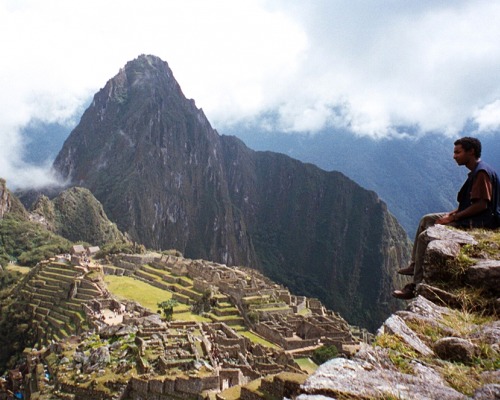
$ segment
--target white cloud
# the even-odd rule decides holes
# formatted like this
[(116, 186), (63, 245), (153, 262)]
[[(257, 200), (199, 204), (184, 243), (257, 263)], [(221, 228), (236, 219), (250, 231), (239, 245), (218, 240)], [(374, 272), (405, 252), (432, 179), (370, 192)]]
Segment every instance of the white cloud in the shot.
[(361, 134), (382, 135), (390, 132), (395, 125), (419, 126), (422, 131), (440, 131), (456, 135), (478, 106), (500, 97), (500, 84), (496, 78), (500, 65), (500, 25), (495, 22), (500, 15), (500, 2), (420, 2), (407, 7), (390, 2), (337, 2), (319, 1), (308, 15), (299, 4), (296, 14), (307, 15), (301, 18), (311, 44), (306, 58), (312, 62), (304, 64), (300, 74), (316, 85), (315, 93), (323, 97), (325, 103), (335, 103), (340, 99), (349, 106), (345, 125)]
[(314, 131), (327, 126), (342, 127), (363, 135), (381, 136), (394, 135), (396, 126), (418, 127), (422, 131), (440, 131), (446, 134), (457, 134), (468, 120), (475, 119), (481, 130), (498, 129), (493, 112), (500, 99), (500, 83), (496, 77), (500, 68), (500, 0), (395, 2), (387, 0), (376, 1), (282, 0), (213, 0), (145, 0), (140, 3), (130, 0), (72, 0), (0, 0), (0, 155), (10, 157), (0, 165), (0, 176), (16, 181), (16, 172), (27, 169), (19, 160), (23, 145), (18, 130), (34, 118), (48, 121), (65, 121), (128, 61), (143, 53), (156, 55), (168, 62), (187, 97), (193, 98), (219, 132), (228, 124), (273, 112), (279, 115), (278, 128), (290, 131)]
[(3, 125), (0, 125), (1, 138), (0, 155), (0, 176), (7, 180), (7, 186), (13, 190), (19, 188), (38, 188), (50, 185), (59, 185), (60, 183), (50, 171), (50, 165), (36, 166), (29, 165), (22, 161), (23, 146), (22, 139), (17, 131), (7, 128)]
[(473, 115), (473, 120), (477, 123), (479, 131), (486, 131), (484, 132), (500, 130), (500, 100), (497, 100), (475, 111)]

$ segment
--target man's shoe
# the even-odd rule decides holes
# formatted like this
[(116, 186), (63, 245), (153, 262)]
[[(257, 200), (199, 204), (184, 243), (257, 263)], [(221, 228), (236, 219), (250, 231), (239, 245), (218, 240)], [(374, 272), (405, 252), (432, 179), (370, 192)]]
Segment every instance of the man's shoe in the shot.
[(402, 275), (409, 275), (413, 276), (414, 274), (414, 264), (410, 264), (410, 265), (404, 268), (399, 269), (397, 272)]
[(399, 299), (407, 300), (412, 299), (416, 297), (415, 288), (415, 284), (411, 283), (406, 285), (400, 290), (396, 290), (392, 292), (392, 296)]

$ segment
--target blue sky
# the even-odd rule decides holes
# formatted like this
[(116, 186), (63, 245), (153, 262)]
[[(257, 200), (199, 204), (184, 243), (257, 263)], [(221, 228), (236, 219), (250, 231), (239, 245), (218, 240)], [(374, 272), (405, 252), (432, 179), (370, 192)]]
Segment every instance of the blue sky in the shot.
[(35, 168), (21, 162), (24, 143), (19, 130), (33, 119), (72, 124), (71, 116), (122, 67), (140, 54), (154, 54), (167, 61), (187, 97), (193, 98), (217, 130), (235, 123), (259, 121), (259, 116), (272, 111), (279, 116), (274, 128), (292, 133), (314, 132), (327, 127), (347, 128), (355, 134), (376, 137), (397, 136), (406, 133), (396, 127), (413, 126), (421, 133), (434, 132), (455, 136), (471, 120), (480, 131), (498, 131), (500, 126), (500, 1), (427, 1), (277, 0), (273, 1), (219, 0), (144, 0), (140, 2), (125, 0), (0, 0), (0, 176), (23, 185), (41, 184), (51, 179), (44, 168)]

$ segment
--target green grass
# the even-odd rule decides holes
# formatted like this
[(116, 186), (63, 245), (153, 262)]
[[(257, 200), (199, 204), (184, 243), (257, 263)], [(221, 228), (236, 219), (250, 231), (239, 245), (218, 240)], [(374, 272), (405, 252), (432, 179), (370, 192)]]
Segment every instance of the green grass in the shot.
[(10, 264), (6, 266), (6, 269), (9, 271), (14, 271), (24, 274), (28, 273), (31, 269), (31, 268), (23, 266), (21, 266), (13, 264)]
[(188, 310), (183, 312), (177, 310), (177, 307), (174, 307), (174, 311), (173, 320), (176, 321), (187, 321), (206, 322), (210, 322), (212, 321), (208, 318), (198, 315), (192, 313), (192, 312)]
[(121, 299), (131, 300), (136, 301), (144, 307), (149, 309), (154, 312), (157, 312), (158, 308), (157, 303), (168, 300), (172, 298), (172, 293), (161, 289), (139, 280), (126, 276), (106, 275), (104, 279), (108, 287), (109, 291)]
[(225, 400), (236, 400), (240, 399), (241, 391), (241, 387), (242, 386), (238, 385), (227, 389), (223, 391), (219, 396)]
[(299, 311), (298, 315), (307, 315), (311, 313), (311, 312), (308, 308), (304, 307), (303, 309)]
[(462, 248), (462, 252), (471, 257), (476, 258), (480, 258), (499, 259), (500, 251), (499, 253), (500, 245), (500, 230), (493, 231), (489, 230), (479, 229), (475, 229), (470, 232), (478, 242), (476, 245), (466, 245)]
[(252, 332), (247, 330), (242, 330), (244, 331), (238, 331), (239, 334), (246, 337), (252, 341), (253, 343), (260, 344), (267, 347), (274, 348), (280, 348), (276, 344), (272, 343), (261, 337)]
[(309, 374), (311, 374), (317, 370), (318, 366), (318, 365), (311, 360), (311, 359), (307, 357), (303, 357), (301, 358), (296, 358), (295, 361), (299, 366), (302, 370)]
[(409, 362), (412, 360), (418, 358), (417, 352), (405, 343), (402, 339), (397, 336), (385, 333), (384, 334), (378, 335), (374, 343), (375, 346), (379, 346), (388, 349), (388, 355), (393, 364), (403, 373), (411, 374), (413, 373), (413, 369)]
[[(125, 276), (107, 275), (104, 278), (109, 290), (116, 296), (121, 299), (137, 301), (142, 306), (149, 309), (154, 312), (158, 311), (157, 303), (172, 299), (172, 292), (158, 288), (143, 281), (138, 280), (134, 278)], [(184, 304), (180, 304), (174, 307), (173, 321), (180, 321), (211, 322), (211, 319), (198, 315), (192, 313), (189, 306)]]

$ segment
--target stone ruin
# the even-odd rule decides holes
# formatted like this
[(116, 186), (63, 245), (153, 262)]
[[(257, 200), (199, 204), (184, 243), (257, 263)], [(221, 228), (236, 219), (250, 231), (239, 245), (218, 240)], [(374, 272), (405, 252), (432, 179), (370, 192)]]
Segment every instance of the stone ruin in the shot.
[[(120, 393), (127, 398), (167, 398), (171, 395), (190, 397), (202, 393), (217, 393), (236, 385), (242, 385), (261, 377), (286, 372), (299, 375), (303, 373), (294, 360), (294, 356), (308, 356), (321, 344), (333, 344), (342, 352), (350, 346), (357, 346), (361, 339), (353, 335), (351, 328), (339, 315), (325, 309), (319, 300), (293, 295), (284, 287), (276, 284), (252, 269), (227, 266), (202, 260), (192, 260), (170, 255), (151, 254), (114, 256), (101, 265), (86, 255), (78, 257), (74, 254), (63, 256), (41, 263), (32, 270), (20, 292), (29, 303), (38, 328), (39, 340), (36, 347), (45, 349), (32, 358), (25, 385), (30, 393), (42, 392), (43, 388), (84, 399), (112, 398), (111, 393)], [(183, 321), (165, 322), (156, 314), (130, 301), (122, 302), (112, 297), (99, 276), (99, 272), (133, 277), (173, 293), (172, 298), (189, 305), (199, 302), (207, 292), (213, 295), (216, 304), (207, 315), (212, 322), (200, 323)], [(263, 339), (275, 344), (274, 348), (255, 343), (235, 330), (232, 326), (245, 326)], [(83, 352), (82, 343), (93, 340), (92, 347)], [(121, 343), (124, 349), (117, 353), (116, 343)], [(72, 360), (65, 355), (73, 352)]]
[[(233, 267), (203, 260), (193, 260), (171, 255), (152, 256), (154, 255), (115, 257), (112, 263), (127, 269), (117, 272), (138, 277), (152, 284), (174, 292), (174, 298), (183, 303), (192, 304), (200, 299), (200, 293), (208, 291), (221, 294), (235, 304), (246, 325), (266, 339), (280, 346), (286, 350), (303, 351), (304, 355), (311, 354), (312, 350), (322, 344), (333, 344), (342, 352), (351, 352), (360, 342), (369, 340), (369, 335), (362, 331), (357, 334), (340, 315), (326, 309), (319, 300), (293, 295), (286, 288), (271, 281), (255, 270), (247, 268)], [(161, 277), (165, 284), (151, 279), (152, 274)], [(191, 286), (182, 280), (183, 275), (192, 280)], [(143, 266), (148, 263), (154, 270)], [(301, 314), (307, 309), (308, 313)]]

